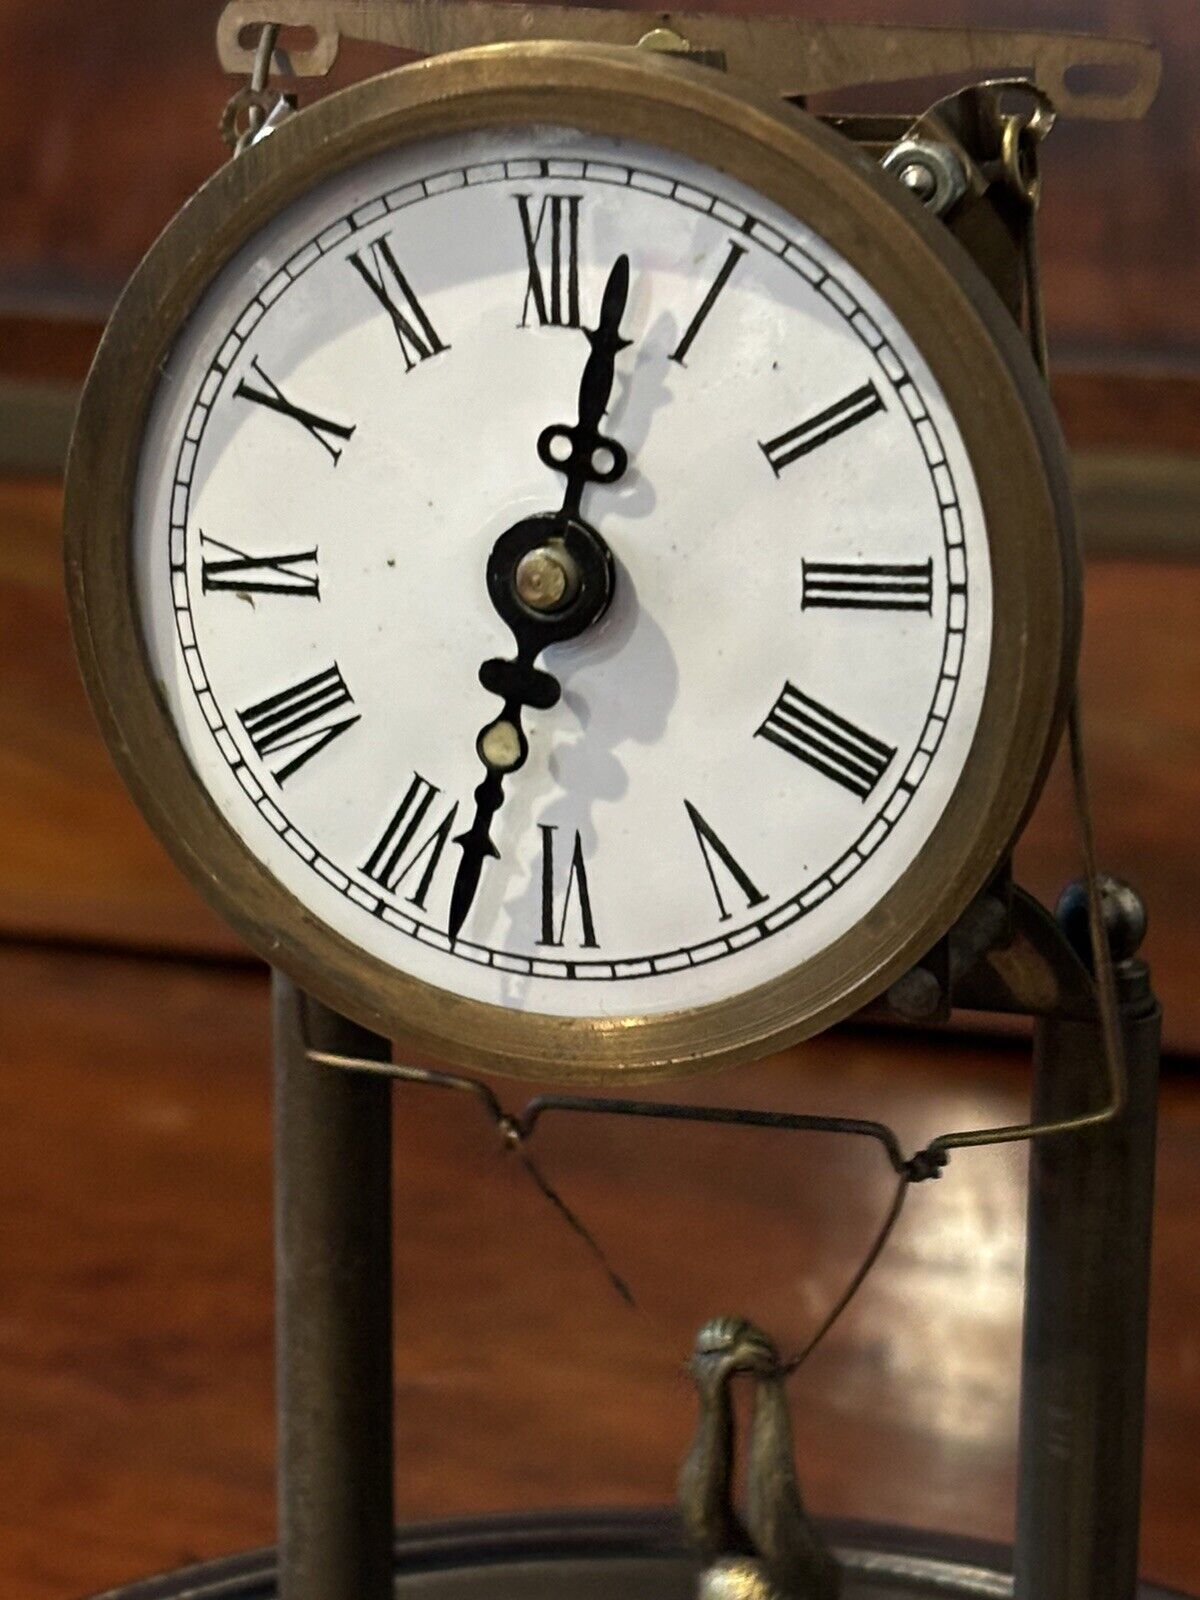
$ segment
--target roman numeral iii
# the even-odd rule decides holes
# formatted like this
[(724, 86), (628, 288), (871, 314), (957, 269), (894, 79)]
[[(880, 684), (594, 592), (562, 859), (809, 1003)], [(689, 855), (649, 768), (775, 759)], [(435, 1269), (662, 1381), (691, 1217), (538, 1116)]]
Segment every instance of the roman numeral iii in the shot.
[(917, 564), (876, 564), (864, 562), (812, 562), (802, 559), (802, 610), (814, 608), (932, 612), (933, 595), (932, 559)]
[(884, 403), (873, 382), (869, 382), (786, 432), (767, 442), (760, 441), (760, 447), (777, 477), (792, 463), (885, 409)]
[(449, 837), (457, 810), (457, 802), (453, 802), (440, 822), (419, 843), (417, 836), (435, 799), (442, 791), (415, 771), (404, 796), (363, 868), (364, 873), (390, 893), (396, 893), (408, 879), (419, 872), (414, 892), (406, 897), (424, 911), (427, 896)]
[(283, 763), (271, 772), (280, 786), (361, 718), (357, 712), (341, 717), (343, 709), (354, 706), (353, 700), (336, 664), (239, 712), (238, 717), (258, 757), (265, 762), (274, 755), (284, 755)]
[(869, 798), (897, 751), (799, 691), (789, 681), (755, 735), (764, 738), (864, 800)]
[(528, 272), (520, 326), (528, 326), (531, 304), (540, 326), (580, 326), (579, 277), (579, 223), (581, 195), (548, 195), (542, 199), (535, 218), (531, 212), (532, 195), (514, 195), (519, 212)]
[(718, 907), (720, 921), (729, 920), (731, 914), (726, 905), (716, 867), (723, 869), (722, 875), (733, 882), (745, 898), (748, 908), (763, 904), (767, 898), (755, 885), (692, 802), (685, 798), (684, 804), (691, 823)]
[(319, 584), (316, 549), (270, 556), (250, 554), (201, 532), (202, 592), (231, 591), (241, 594), (291, 595), (319, 599)]
[(396, 259), (388, 239), (385, 235), (374, 241), (363, 251), (351, 253), (348, 259), (392, 321), (408, 372), (423, 361), (450, 348), (439, 337)]
[(564, 945), (567, 926), (574, 902), (576, 906), (581, 948), (598, 948), (581, 835), (576, 830), (573, 849), (562, 899), (561, 914), (556, 920), (555, 825), (540, 824), (542, 859), (541, 935), (537, 942), (541, 945), (560, 948)]
[(244, 379), (240, 380), (235, 391), (235, 397), (247, 400), (295, 421), (324, 448), (336, 465), (342, 453), (341, 445), (353, 435), (355, 428), (326, 418), (288, 399), (280, 388), (269, 376), (255, 357), (251, 363), (251, 369), (265, 387), (255, 387)]

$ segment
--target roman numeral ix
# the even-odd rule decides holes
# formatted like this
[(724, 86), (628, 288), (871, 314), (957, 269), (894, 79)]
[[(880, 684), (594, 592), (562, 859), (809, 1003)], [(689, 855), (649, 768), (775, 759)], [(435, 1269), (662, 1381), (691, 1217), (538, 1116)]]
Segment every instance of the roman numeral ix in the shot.
[(789, 465), (886, 408), (873, 382), (869, 382), (792, 429), (767, 442), (759, 441), (760, 447), (777, 477)]
[(730, 242), (727, 255), (700, 305), (669, 359), (681, 365), (686, 365), (686, 357), (697, 335), (707, 319), (741, 258), (747, 253), (746, 247), (736, 242)]
[(931, 613), (933, 597), (932, 559), (917, 564), (878, 564), (862, 562), (813, 562), (802, 560), (802, 609), (827, 608), (838, 609), (916, 611)]
[[(520, 326), (528, 326), (531, 304), (541, 326), (580, 326), (579, 273), (579, 222), (581, 195), (548, 195), (542, 199), (535, 220), (531, 214), (531, 195), (514, 195), (519, 211), (528, 270), (528, 276)], [(539, 259), (539, 246), (548, 271), (548, 278)]]
[(336, 466), (342, 452), (341, 446), (333, 441), (348, 442), (355, 430), (354, 425), (342, 424), (322, 416), (289, 400), (261, 366), (256, 356), (251, 363), (251, 369), (266, 387), (258, 389), (242, 378), (235, 391), (235, 396), (257, 404), (299, 423), (328, 453)]
[(417, 836), (435, 799), (442, 791), (415, 771), (404, 796), (363, 868), (364, 873), (390, 893), (394, 893), (413, 875), (419, 873), (414, 892), (407, 896), (409, 902), (425, 910), (427, 896), (449, 837), (457, 810), (457, 802), (453, 802), (440, 822), (418, 843)]
[(250, 554), (201, 532), (202, 592), (231, 591), (241, 594), (291, 595), (320, 599), (316, 549), (270, 556)]
[(338, 713), (355, 704), (336, 663), (323, 671), (267, 698), (239, 713), (238, 717), (257, 755), (265, 762), (272, 756), (285, 753), (285, 761), (271, 773), (280, 786), (361, 718), (358, 713), (339, 717)]
[(577, 903), (581, 947), (598, 949), (581, 836), (577, 829), (562, 904), (561, 914), (555, 926), (555, 902), (556, 898), (554, 836), (557, 830), (556, 825), (541, 824), (542, 855), (541, 937), (537, 941), (540, 945), (561, 948), (564, 943), (567, 924), (573, 901)]
[(745, 898), (748, 908), (763, 904), (767, 898), (755, 885), (695, 806), (685, 798), (684, 804), (693, 828), (700, 851), (718, 907), (720, 921), (729, 920), (731, 914), (723, 897), (716, 866), (720, 866), (727, 877), (732, 880)]
[(840, 784), (863, 800), (869, 798), (897, 751), (799, 691), (789, 681), (755, 735), (768, 740), (797, 759)]
[(411, 372), (419, 363), (450, 348), (439, 337), (397, 261), (388, 239), (385, 235), (375, 240), (363, 251), (351, 253), (347, 258), (391, 319), (406, 363), (406, 370)]

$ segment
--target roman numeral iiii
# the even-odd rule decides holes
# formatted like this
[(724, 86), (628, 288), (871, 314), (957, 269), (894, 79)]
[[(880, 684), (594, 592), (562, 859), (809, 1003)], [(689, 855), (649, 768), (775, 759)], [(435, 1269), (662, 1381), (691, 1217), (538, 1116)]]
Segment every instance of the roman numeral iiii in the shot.
[(365, 250), (350, 254), (348, 259), (392, 321), (409, 372), (420, 363), (450, 348), (439, 337), (397, 261), (386, 236), (372, 242)]
[(760, 441), (760, 446), (774, 473), (779, 476), (786, 467), (886, 408), (873, 382), (869, 382), (786, 432), (767, 442)]
[(802, 610), (816, 608), (931, 612), (933, 595), (932, 559), (917, 564), (880, 564), (861, 562), (812, 562), (802, 559)]
[(343, 717), (337, 714), (355, 704), (336, 663), (325, 670), (267, 698), (237, 714), (258, 757), (265, 762), (274, 755), (284, 755), (284, 762), (271, 773), (280, 786), (360, 719), (358, 712)]
[(799, 691), (788, 682), (756, 734), (865, 800), (871, 795), (897, 751)]
[(519, 210), (528, 274), (520, 327), (528, 326), (531, 304), (540, 326), (580, 326), (579, 271), (579, 224), (581, 195), (548, 195), (542, 199), (535, 219), (531, 213), (531, 195), (514, 195)]

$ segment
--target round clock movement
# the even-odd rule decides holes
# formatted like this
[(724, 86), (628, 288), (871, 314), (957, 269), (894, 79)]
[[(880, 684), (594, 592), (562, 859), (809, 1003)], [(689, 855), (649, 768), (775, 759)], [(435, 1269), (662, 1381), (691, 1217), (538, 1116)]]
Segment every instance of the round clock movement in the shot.
[(84, 397), (68, 481), (68, 555), (75, 630), (91, 691), (123, 774), (182, 867), (259, 951), (331, 1006), (441, 1059), (537, 1076), (641, 1076), (734, 1060), (813, 1033), (871, 999), (940, 937), (999, 866), (1036, 791), (1066, 705), (1077, 635), (1077, 573), (1061, 446), (1041, 382), (1008, 314), (965, 253), (894, 179), (814, 119), (700, 68), (605, 47), (507, 44), (432, 60), (333, 96), (290, 120), (214, 178), (165, 233), (124, 294)]

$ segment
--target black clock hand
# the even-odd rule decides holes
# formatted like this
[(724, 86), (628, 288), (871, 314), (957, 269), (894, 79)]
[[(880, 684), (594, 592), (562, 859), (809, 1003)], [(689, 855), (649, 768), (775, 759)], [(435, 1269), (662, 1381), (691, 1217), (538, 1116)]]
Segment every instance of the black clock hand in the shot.
[[(627, 471), (628, 456), (622, 445), (599, 432), (611, 396), (617, 354), (629, 344), (618, 332), (629, 289), (629, 259), (622, 254), (614, 264), (606, 284), (597, 328), (585, 332), (591, 346), (580, 384), (577, 421), (574, 426), (552, 425), (539, 436), (538, 451), (543, 462), (568, 478), (560, 511), (527, 518), (499, 537), (489, 559), (487, 579), (493, 605), (512, 630), (518, 647), (515, 660), (490, 659), (479, 669), (482, 686), (504, 699), (500, 715), (482, 729), (475, 744), (486, 774), (475, 790), (475, 815), (470, 828), (454, 840), (463, 851), (451, 893), (448, 932), (456, 940), (473, 903), (486, 859), (498, 856), (490, 826), (504, 799), (504, 778), (525, 764), (529, 748), (522, 724), (523, 707), (547, 709), (557, 703), (562, 690), (556, 678), (536, 667), (536, 658), (547, 646), (579, 635), (602, 615), (612, 597), (613, 561), (604, 540), (579, 517), (582, 492), (588, 482), (613, 484)], [(568, 449), (556, 458), (553, 445), (564, 440)], [(601, 468), (595, 464), (601, 455), (609, 457)]]

